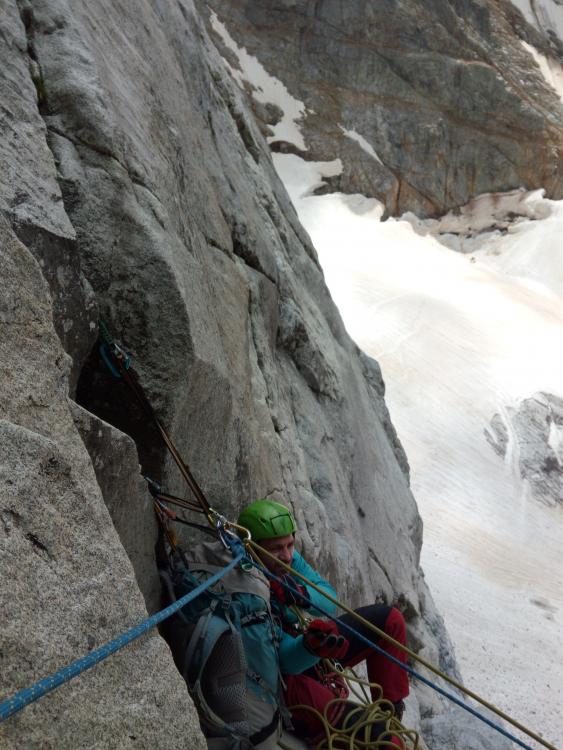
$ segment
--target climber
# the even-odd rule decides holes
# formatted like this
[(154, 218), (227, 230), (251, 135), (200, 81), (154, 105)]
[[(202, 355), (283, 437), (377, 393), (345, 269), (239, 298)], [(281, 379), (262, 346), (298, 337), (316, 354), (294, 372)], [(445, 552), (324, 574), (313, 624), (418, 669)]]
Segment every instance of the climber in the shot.
[[(291, 586), (292, 592), (275, 580), (270, 581), (271, 605), (281, 631), (279, 658), (286, 688), (284, 695), (287, 706), (306, 705), (315, 708), (322, 714), (327, 703), (337, 697), (342, 697), (338, 686), (323, 680), (321, 671), (315, 667), (323, 657), (336, 660), (343, 666), (353, 667), (365, 659), (369, 681), (381, 686), (384, 698), (394, 705), (395, 715), (400, 722), (404, 708), (403, 700), (409, 693), (408, 675), (405, 670), (352, 635), (343, 636), (334, 622), (321, 618), (315, 608), (319, 607), (332, 614), (336, 607), (330, 600), (295, 577), (289, 575), (278, 561), (287, 564), (331, 596), (336, 597), (335, 591), (304, 559), (295, 549), (296, 524), (290, 511), (282, 504), (268, 500), (259, 500), (244, 508), (237, 523), (250, 531), (252, 539), (276, 558), (275, 560), (263, 553), (257, 552), (263, 565), (273, 574)], [(355, 611), (403, 645), (406, 641), (406, 628), (403, 616), (396, 608), (381, 604), (371, 604)], [(312, 741), (323, 730), (320, 722), (311, 711), (293, 711), (292, 719), (296, 733)], [(340, 618), (371, 641), (374, 637), (373, 631), (355, 620), (352, 615), (346, 614)], [(397, 659), (406, 664), (406, 654), (400, 649), (382, 639), (376, 643)], [(352, 709), (353, 705), (340, 702), (334, 705), (333, 715), (329, 712), (331, 723), (336, 724), (343, 721), (347, 704)], [(313, 617), (303, 632), (293, 605)], [(376, 688), (372, 688), (372, 697), (374, 701), (381, 697)]]

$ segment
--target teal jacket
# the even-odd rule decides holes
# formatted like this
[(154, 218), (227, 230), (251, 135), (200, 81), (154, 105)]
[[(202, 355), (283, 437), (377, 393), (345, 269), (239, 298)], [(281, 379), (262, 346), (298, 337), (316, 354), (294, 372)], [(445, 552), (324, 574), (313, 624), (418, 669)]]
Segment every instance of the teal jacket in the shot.
[[(279, 652), (280, 670), (282, 674), (298, 674), (312, 667), (319, 661), (319, 657), (312, 654), (304, 647), (302, 634), (296, 637), (284, 631), (280, 624), (278, 635), (280, 639)], [(336, 599), (336, 593), (332, 586), (317, 573), (303, 558), (296, 550), (292, 560), (291, 567), (303, 575), (322, 590)], [(336, 606), (328, 599), (311, 587), (307, 585), (295, 576), (296, 580), (307, 588), (311, 601), (311, 607), (306, 612), (319, 616), (324, 616), (316, 609), (317, 605), (330, 614), (334, 613)], [(273, 608), (275, 612), (284, 623), (291, 625), (297, 622), (297, 618), (294, 612), (286, 606), (276, 604)]]

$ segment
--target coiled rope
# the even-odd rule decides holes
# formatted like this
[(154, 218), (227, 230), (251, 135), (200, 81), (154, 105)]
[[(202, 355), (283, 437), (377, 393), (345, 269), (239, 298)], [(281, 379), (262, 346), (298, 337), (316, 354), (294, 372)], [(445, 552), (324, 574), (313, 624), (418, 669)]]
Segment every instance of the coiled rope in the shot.
[[(395, 750), (419, 750), (419, 736), (415, 730), (405, 728), (394, 714), (394, 705), (384, 698), (381, 686), (358, 678), (351, 668), (343, 668), (325, 659), (322, 664), (329, 668), (328, 678), (338, 678), (345, 681), (359, 704), (350, 711), (351, 705), (348, 694), (334, 698), (325, 705), (322, 712), (309, 705), (303, 704), (287, 706), (291, 712), (306, 712), (314, 715), (323, 728), (324, 736), (320, 735), (314, 738), (315, 750), (334, 750), (358, 750), (363, 747), (373, 750), (389, 747)], [(375, 700), (367, 696), (364, 686), (379, 694)], [(364, 691), (363, 697), (353, 689), (353, 682), (359, 683)], [(339, 719), (344, 714), (344, 720)]]
[(177, 601), (153, 615), (99, 648), (80, 658), (50, 676), (39, 681), (30, 687), (21, 690), (0, 703), (0, 722), (4, 721), (28, 705), (94, 666), (133, 641), (175, 613), (184, 606), (218, 581), (237, 565), (245, 556), (244, 551), (239, 551), (229, 564)]
[[(383, 708), (380, 702), (374, 702), (367, 705), (360, 705), (347, 714), (341, 726), (337, 726), (330, 721), (329, 712), (340, 704), (349, 703), (346, 699), (335, 698), (327, 703), (322, 713), (313, 707), (306, 705), (289, 706), (290, 711), (306, 711), (314, 715), (323, 726), (325, 735), (322, 739), (315, 744), (315, 750), (332, 750), (338, 748), (338, 750), (379, 750), (383, 748), (392, 748), (392, 750), (416, 750), (420, 747), (418, 734), (415, 730), (406, 729), (392, 716), (392, 712)], [(374, 731), (378, 732), (377, 738), (371, 735)]]
[[(324, 706), (322, 713), (308, 704), (289, 705), (288, 709), (294, 716), (296, 712), (313, 714), (324, 730), (309, 742), (315, 743), (315, 750), (362, 750), (379, 750), (390, 747), (394, 750), (420, 750), (419, 733), (415, 730), (405, 728), (395, 713), (395, 705), (384, 697), (381, 685), (359, 678), (351, 666), (344, 667), (338, 663), (325, 658), (315, 666), (321, 684), (326, 685), (336, 696)], [(297, 607), (292, 607), (303, 629), (307, 626), (308, 620), (304, 612)], [(347, 690), (342, 691), (343, 683), (347, 685)], [(357, 703), (356, 707), (350, 711), (353, 704)], [(279, 742), (280, 746), (285, 750), (283, 743)], [(355, 700), (350, 702), (351, 694)]]
[[(303, 575), (277, 558), (267, 550), (251, 540), (249, 535), (245, 542), (248, 548), (263, 554), (285, 570), (303, 581), (326, 599), (354, 617), (360, 623), (374, 632), (381, 638), (391, 643), (419, 663), (463, 693), (479, 703), (549, 750), (557, 750), (556, 747), (475, 693), (393, 638), (372, 623), (313, 583)], [(346, 631), (350, 633), (422, 682), (518, 745), (526, 750), (534, 749), (456, 697), (396, 658), (343, 621), (317, 606), (315, 608), (322, 614), (335, 622)], [(269, 571), (257, 560), (255, 555), (251, 563), (269, 578), (277, 580), (289, 590), (295, 592), (292, 587)]]

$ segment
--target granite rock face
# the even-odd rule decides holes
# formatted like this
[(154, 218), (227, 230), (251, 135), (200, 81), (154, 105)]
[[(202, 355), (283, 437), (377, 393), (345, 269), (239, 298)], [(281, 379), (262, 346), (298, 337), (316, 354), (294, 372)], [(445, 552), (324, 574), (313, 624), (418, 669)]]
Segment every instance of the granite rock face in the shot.
[(29, 27), (31, 12), (24, 3), (3, 2), (1, 20), (0, 67), (2, 71), (2, 110), (0, 117), (2, 144), (0, 151), (0, 211), (9, 218), (16, 233), (37, 258), (50, 288), (54, 309), (56, 330), (72, 360), (70, 387), (74, 391), (80, 368), (95, 339), (96, 306), (90, 286), (81, 272), (74, 242), (75, 233), (64, 208), (55, 163), (47, 143), (45, 123), (41, 115), (45, 95), (40, 68), (35, 58)]
[[(82, 269), (115, 336), (134, 349), (139, 375), (151, 399), (214, 505), (232, 518), (246, 499), (273, 495), (294, 503), (307, 553), (322, 563), (345, 594), (356, 600), (376, 576), (387, 598), (400, 591), (417, 608), (416, 576), (420, 521), (408, 485), (405, 456), (394, 435), (381, 394), (383, 387), (376, 367), (349, 340), (327, 290), (313, 250), (272, 167), (268, 149), (191, 5), (139, 6), (133, 20), (125, 7), (102, 3), (70, 6), (62, 2), (33, 3), (32, 43), (43, 76), (47, 125), (67, 212), (75, 230)], [(135, 438), (143, 467), (174, 492), (184, 491), (174, 467), (170, 465), (152, 429), (123, 386), (103, 371), (95, 349), (77, 384), (80, 404)], [(348, 539), (364, 537), (370, 563)], [(97, 31), (113, 17), (110, 41)], [(398, 553), (397, 534), (405, 547)]]
[(526, 480), (532, 498), (547, 505), (563, 504), (563, 400), (551, 394), (540, 393), (531, 398), (523, 400), (517, 409), (507, 409), (505, 418), (497, 413), (492, 417), (490, 429), (485, 431), (486, 438), (497, 454), (505, 458), (509, 452), (517, 464), (517, 468), (522, 479)]
[(75, 425), (92, 461), (95, 475), (113, 524), (133, 565), (136, 579), (150, 612), (157, 611), (161, 602), (161, 589), (154, 548), (157, 531), (157, 522), (153, 513), (151, 497), (147, 491), (146, 483), (140, 475), (139, 459), (134, 442), (130, 437), (79, 406), (71, 400), (70, 407)]
[[(305, 113), (300, 123), (305, 145), (299, 152), (307, 159), (325, 161), (341, 157), (344, 170), (325, 189), (377, 197), (392, 216), (411, 210), (421, 216), (441, 215), (481, 193), (545, 186), (550, 197), (562, 198), (563, 105), (556, 91), (547, 83), (533, 54), (522, 42), (534, 47), (560, 68), (563, 48), (531, 26), (509, 0), (491, 3), (480, 0), (397, 0), (374, 3), (367, 0), (324, 0), (308, 3), (272, 0), (212, 0), (207, 4), (215, 11), (232, 38), (286, 86), (292, 96), (304, 103)], [(276, 117), (261, 102), (255, 109), (266, 133)], [(217, 34), (213, 35), (224, 56), (237, 68), (236, 60)], [(295, 146), (270, 138), (272, 150), (295, 150)], [(251, 90), (263, 103), (265, 93)]]
[[(268, 147), (239, 88), (232, 81), (192, 1), (5, 0), (1, 22), (0, 94), (2, 98), (0, 156), (1, 251), (3, 255), (0, 414), (2, 420), (0, 498), (2, 651), (1, 694), (6, 695), (113, 637), (146, 614), (141, 591), (152, 610), (158, 597), (153, 561), (156, 532), (152, 511), (138, 479), (138, 464), (175, 495), (186, 491), (149, 422), (124, 385), (105, 370), (94, 343), (100, 313), (116, 338), (133, 351), (135, 367), (148, 396), (214, 507), (232, 519), (251, 498), (272, 497), (292, 505), (299, 527), (299, 545), (352, 606), (376, 599), (400, 604), (409, 622), (411, 645), (456, 674), (452, 648), (418, 565), (423, 528), (408, 483), (408, 463), (387, 412), (379, 367), (354, 346), (328, 293), (316, 255), (273, 168)], [(196, 716), (164, 642), (156, 633), (2, 725), (1, 745), (11, 748), (202, 747)], [(420, 692), (420, 710), (427, 718), (442, 711), (440, 703)]]
[[(132, 568), (107, 511), (88, 454), (74, 426), (68, 399), (70, 363), (54, 330), (48, 288), (37, 261), (13, 234), (5, 219), (0, 216), (0, 253), (3, 271), (0, 282), (0, 416), (0, 563), (2, 571), (0, 590), (0, 693), (3, 698), (81, 657), (147, 617), (147, 613)], [(189, 747), (205, 747), (190, 700), (162, 639), (154, 632), (8, 720), (0, 728), (0, 745), (7, 750), (26, 748), (178, 748), (178, 737), (185, 737)]]
[(534, 27), (543, 36), (554, 51), (559, 51), (560, 54), (563, 49), (563, 15), (562, 8), (563, 4), (562, 0), (511, 0), (514, 5), (520, 10), (530, 25)]
[[(477, 721), (468, 713), (456, 706), (452, 706), (448, 711), (431, 719), (423, 719), (421, 723), (421, 730), (430, 748), (446, 748), (450, 750), (495, 750), (500, 747), (504, 750), (511, 750), (515, 745), (508, 741), (485, 725)], [(473, 708), (483, 713), (488, 719), (496, 724), (499, 723), (497, 717), (492, 713), (473, 704)]]

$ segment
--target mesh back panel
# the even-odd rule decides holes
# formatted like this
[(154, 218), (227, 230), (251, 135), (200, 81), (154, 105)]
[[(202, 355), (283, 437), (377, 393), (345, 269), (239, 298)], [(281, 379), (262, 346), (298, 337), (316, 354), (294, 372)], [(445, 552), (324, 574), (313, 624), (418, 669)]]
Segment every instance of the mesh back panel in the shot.
[(206, 701), (214, 712), (234, 728), (236, 732), (244, 736), (250, 735), (246, 706), (246, 665), (242, 648), (239, 639), (234, 637), (232, 633), (225, 633), (218, 640), (207, 662), (202, 681), (202, 690)]

